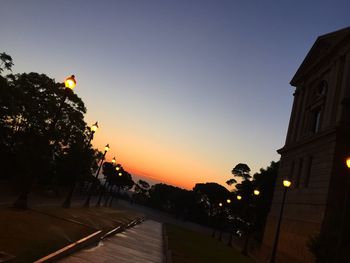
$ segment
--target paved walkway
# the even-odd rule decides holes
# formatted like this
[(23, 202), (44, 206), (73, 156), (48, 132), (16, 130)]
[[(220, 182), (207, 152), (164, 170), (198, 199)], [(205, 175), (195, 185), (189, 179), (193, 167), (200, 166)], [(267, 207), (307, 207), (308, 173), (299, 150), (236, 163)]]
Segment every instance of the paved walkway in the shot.
[(101, 262), (136, 263), (163, 263), (163, 247), (162, 228), (162, 224), (152, 220), (148, 220), (136, 226), (114, 236), (105, 239), (96, 247), (82, 250), (59, 261), (62, 263)]

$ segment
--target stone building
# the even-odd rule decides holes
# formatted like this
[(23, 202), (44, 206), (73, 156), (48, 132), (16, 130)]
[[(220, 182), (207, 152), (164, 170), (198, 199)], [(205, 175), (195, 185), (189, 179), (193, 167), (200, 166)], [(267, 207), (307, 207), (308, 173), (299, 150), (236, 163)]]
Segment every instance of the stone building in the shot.
[[(350, 174), (343, 162), (350, 153), (350, 27), (318, 37), (308, 54), (292, 79), (290, 83), (295, 88), (293, 105), (285, 145), (278, 152), (281, 156), (279, 172), (271, 208), (266, 225), (260, 258), (262, 262), (266, 262), (270, 257), (282, 200), (282, 179), (289, 178), (292, 182), (292, 186), (287, 193), (278, 246), (276, 262), (314, 262), (314, 258), (308, 249), (307, 243), (311, 237), (323, 232), (329, 236), (330, 244), (327, 248), (335, 257), (336, 251), (340, 251), (344, 254), (344, 249), (337, 250), (336, 248), (341, 246), (338, 241), (349, 242), (344, 235), (345, 228), (342, 221), (350, 222), (350, 217), (344, 219), (346, 192), (347, 184), (350, 180), (346, 181)], [(339, 238), (343, 232), (343, 238)]]

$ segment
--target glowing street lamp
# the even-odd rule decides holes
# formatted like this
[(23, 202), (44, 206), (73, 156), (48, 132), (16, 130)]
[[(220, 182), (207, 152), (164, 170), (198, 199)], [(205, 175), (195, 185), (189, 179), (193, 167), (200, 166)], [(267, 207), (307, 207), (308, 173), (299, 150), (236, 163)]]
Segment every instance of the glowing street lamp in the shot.
[(272, 253), (270, 260), (270, 263), (274, 263), (275, 261), (276, 253), (278, 245), (279, 236), (281, 223), (283, 214), (284, 207), (287, 190), (289, 189), (291, 185), (291, 181), (287, 179), (284, 179), (283, 181), (283, 185), (284, 189), (283, 194), (281, 207), (278, 224), (277, 226), (275, 239), (274, 242)]
[(94, 133), (98, 130), (99, 126), (98, 128), (98, 122), (96, 121), (91, 127), (90, 129), (92, 133)]
[(105, 153), (107, 153), (109, 150), (110, 149), (109, 144), (107, 144), (104, 149), (105, 149)]
[(237, 200), (241, 200), (242, 198), (242, 196), (238, 195), (236, 196)]
[(73, 90), (75, 88), (76, 84), (75, 76), (74, 75), (70, 75), (72, 76), (67, 77), (64, 82), (65, 84), (65, 88), (67, 88), (71, 90)]
[(283, 187), (284, 185), (285, 189), (288, 189), (291, 185), (291, 181), (287, 180), (283, 180)]
[(230, 201), (232, 200), (228, 199), (225, 201), (229, 204), (232, 202)]
[(350, 157), (347, 158), (345, 163), (346, 163), (347, 168), (350, 168)]
[[(104, 153), (100, 160), (100, 164), (97, 171), (95, 175), (95, 181), (97, 181), (98, 176), (102, 166), (104, 158), (105, 158), (106, 154), (109, 150), (110, 149), (109, 144), (107, 144), (104, 149)], [(94, 189), (96, 183), (94, 182), (91, 186), (89, 190), (88, 196), (84, 205), (85, 207), (89, 207), (93, 189)]]
[(73, 91), (74, 87), (76, 86), (76, 82), (75, 77), (76, 76), (72, 75), (68, 77), (67, 77), (64, 82), (65, 87), (64, 94), (61, 99), (59, 106), (56, 113), (53, 118), (53, 120), (49, 127), (49, 134), (51, 134), (55, 128), (57, 122), (61, 114), (64, 104), (69, 92)]
[(113, 165), (115, 165), (116, 161), (115, 157), (113, 157), (112, 162)]
[(260, 191), (256, 189), (255, 189), (253, 193), (255, 193), (253, 194), (257, 196), (260, 195)]
[(92, 140), (95, 133), (98, 129), (99, 128), (98, 126), (98, 122), (96, 121), (90, 128), (90, 135), (89, 140), (86, 146), (88, 148), (91, 142), (91, 140)]

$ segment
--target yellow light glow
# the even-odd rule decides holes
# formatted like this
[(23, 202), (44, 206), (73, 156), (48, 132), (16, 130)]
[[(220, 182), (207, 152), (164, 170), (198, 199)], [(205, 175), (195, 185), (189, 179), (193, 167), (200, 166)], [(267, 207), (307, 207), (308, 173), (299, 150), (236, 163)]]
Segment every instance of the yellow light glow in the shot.
[(114, 165), (116, 162), (116, 161), (115, 157), (113, 157), (112, 162)]
[(122, 176), (122, 173), (120, 171), (118, 175), (121, 176)]
[(232, 200), (228, 199), (225, 201), (229, 204), (232, 202), (230, 201)]
[(108, 152), (109, 150), (109, 145), (108, 143), (105, 147), (105, 152)]
[(224, 205), (220, 202), (219, 205), (221, 207)]
[(120, 167), (118, 165), (115, 169), (118, 171), (119, 169), (120, 171)]
[(287, 180), (283, 180), (283, 186), (287, 188), (289, 188), (291, 185), (291, 181)]
[(349, 156), (346, 160), (346, 165), (349, 169), (350, 167), (350, 158)]
[(242, 198), (242, 196), (238, 195), (237, 194), (237, 198), (236, 196), (237, 200), (241, 200)]
[(70, 89), (73, 90), (75, 88), (76, 84), (75, 76), (74, 75), (70, 75), (72, 76), (66, 78), (65, 81), (65, 87)]
[(90, 129), (91, 129), (91, 131), (95, 133), (98, 129), (98, 122), (96, 122), (96, 123), (92, 125)]
[(256, 189), (255, 191), (254, 189), (254, 195), (258, 196), (260, 193), (260, 191)]

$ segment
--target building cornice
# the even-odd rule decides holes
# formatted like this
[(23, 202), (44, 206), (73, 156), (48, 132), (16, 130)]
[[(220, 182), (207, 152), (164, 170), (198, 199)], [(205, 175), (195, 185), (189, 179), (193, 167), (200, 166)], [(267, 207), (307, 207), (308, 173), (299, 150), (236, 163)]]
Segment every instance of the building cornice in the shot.
[(304, 138), (296, 142), (290, 143), (287, 146), (287, 144), (281, 148), (277, 150), (277, 153), (282, 154), (295, 150), (297, 148), (304, 146), (308, 144), (314, 143), (316, 141), (323, 139), (324, 137), (332, 135), (337, 133), (337, 129), (336, 127), (334, 128), (328, 129), (325, 131), (320, 132), (310, 137)]

